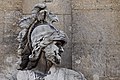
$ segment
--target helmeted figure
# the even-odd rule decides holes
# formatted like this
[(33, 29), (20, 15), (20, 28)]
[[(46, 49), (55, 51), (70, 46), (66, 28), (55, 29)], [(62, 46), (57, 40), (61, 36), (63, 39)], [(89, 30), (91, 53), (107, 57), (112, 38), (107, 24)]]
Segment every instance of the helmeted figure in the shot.
[[(28, 64), (28, 63), (31, 58), (28, 57), (32, 57), (30, 55), (34, 53), (32, 49), (31, 41), (30, 36), (31, 38), (31, 33), (34, 29), (36, 26), (40, 25), (47, 24), (51, 26), (52, 26), (52, 23), (58, 21), (58, 20), (57, 16), (50, 12), (46, 9), (46, 5), (44, 4), (36, 4), (32, 11), (32, 14), (29, 16), (23, 18), (19, 21), (19, 25), (22, 29), (19, 34), (17, 38), (19, 42), (18, 53), (20, 60), (19, 59), (18, 63), (20, 66), (19, 65), (18, 70), (22, 70), (26, 68)], [(30, 69), (36, 65), (36, 63), (34, 60), (34, 64), (32, 64), (31, 68), (28, 69)]]
[(57, 16), (47, 10), (47, 7), (43, 4), (37, 4), (33, 9), (31, 16), (24, 18), (20, 21), (20, 27), (23, 28), (21, 32), (19, 33), (18, 40), (20, 43), (18, 49), (18, 53), (20, 56), (21, 60), (20, 67), (17, 69), (19, 70), (17, 76), (15, 80), (86, 80), (83, 74), (69, 69), (63, 68), (58, 68), (55, 66), (61, 63), (61, 56), (64, 50), (63, 47), (67, 42), (68, 37), (67, 36), (64, 32), (57, 29), (52, 25), (52, 23), (58, 21), (58, 20)]
[[(67, 39), (68, 39), (65, 33), (56, 29), (55, 27), (50, 25), (47, 23), (44, 24), (36, 26), (31, 34), (31, 38), (32, 48), (33, 48), (32, 50), (32, 54), (29, 55), (29, 60), (30, 60), (27, 67), (27, 70), (19, 71), (17, 75), (17, 80), (86, 80), (83, 74), (66, 68), (59, 68), (55, 66), (61, 63), (61, 57), (62, 53), (64, 50), (63, 51), (63, 46), (67, 43)], [(37, 65), (33, 67), (33, 66), (30, 65), (34, 65), (34, 61), (37, 62)]]

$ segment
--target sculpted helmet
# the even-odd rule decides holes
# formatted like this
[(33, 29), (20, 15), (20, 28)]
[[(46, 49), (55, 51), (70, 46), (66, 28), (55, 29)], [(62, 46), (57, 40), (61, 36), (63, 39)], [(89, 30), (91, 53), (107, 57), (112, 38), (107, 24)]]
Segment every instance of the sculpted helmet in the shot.
[[(35, 5), (35, 6), (32, 11), (32, 15), (29, 16), (22, 19), (21, 19), (20, 23), (20, 27), (23, 28), (23, 29), (20, 34), (25, 34), (25, 36), (19, 37), (18, 36), (18, 40), (20, 43), (20, 49), (18, 49), (18, 51), (21, 55), (22, 53), (22, 63), (20, 65), (21, 69), (23, 69), (27, 66), (28, 62), (30, 64), (34, 62), (32, 61), (36, 62), (34, 61), (38, 60), (41, 50), (50, 44), (54, 41), (60, 41), (62, 44), (62, 46), (67, 43), (67, 37), (64, 32), (58, 30), (51, 24), (54, 22), (58, 21), (58, 19), (56, 15), (51, 12), (50, 12), (46, 9), (46, 5), (44, 4), (39, 4)], [(20, 50), (22, 45), (23, 45), (23, 50), (19, 51)], [(30, 69), (33, 67), (29, 68)], [(27, 58), (26, 56), (27, 54)], [(25, 39), (27, 40), (24, 40)], [(27, 42), (24, 42), (25, 41)], [(35, 64), (36, 66), (36, 63)]]
[(60, 41), (62, 44), (62, 46), (67, 43), (67, 37), (65, 33), (61, 31), (59, 31), (52, 26), (45, 24), (43, 25), (37, 26), (33, 31), (31, 35), (31, 41), (33, 49), (33, 51), (32, 52), (36, 54), (32, 54), (30, 57), (32, 60), (33, 58), (33, 60), (38, 58), (39, 54), (39, 52), (38, 51), (45, 47), (54, 41)]

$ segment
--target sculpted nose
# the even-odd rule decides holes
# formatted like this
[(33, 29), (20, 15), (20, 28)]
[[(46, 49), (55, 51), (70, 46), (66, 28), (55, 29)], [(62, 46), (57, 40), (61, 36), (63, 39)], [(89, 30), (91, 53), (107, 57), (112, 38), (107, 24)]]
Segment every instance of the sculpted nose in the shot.
[(59, 50), (61, 53), (65, 51), (64, 50), (62, 46)]

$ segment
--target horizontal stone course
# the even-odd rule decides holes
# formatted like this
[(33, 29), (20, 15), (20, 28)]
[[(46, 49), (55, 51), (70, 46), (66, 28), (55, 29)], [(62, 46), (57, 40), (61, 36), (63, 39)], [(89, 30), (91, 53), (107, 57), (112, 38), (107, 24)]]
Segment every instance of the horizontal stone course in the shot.
[(103, 10), (111, 10), (109, 9), (114, 10), (112, 9), (116, 10), (120, 10), (118, 7), (119, 7), (119, 5), (120, 1), (118, 0), (74, 0), (76, 1), (72, 0), (72, 8), (75, 9), (93, 9), (98, 10), (96, 9)]

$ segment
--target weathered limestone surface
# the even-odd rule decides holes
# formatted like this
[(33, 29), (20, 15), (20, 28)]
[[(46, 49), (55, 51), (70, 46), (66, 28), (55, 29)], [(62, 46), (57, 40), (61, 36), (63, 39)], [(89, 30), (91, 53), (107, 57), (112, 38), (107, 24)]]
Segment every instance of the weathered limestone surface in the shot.
[(74, 69), (78, 71), (81, 71), (86, 75), (87, 79), (92, 80), (118, 80), (120, 79), (119, 74), (120, 76), (120, 66), (118, 66), (120, 61), (120, 38), (120, 30), (119, 23), (120, 25), (119, 19), (120, 21), (119, 8), (119, 4), (120, 4), (119, 0), (76, 0), (72, 0), (72, 15), (73, 17), (72, 24), (73, 33), (72, 37), (73, 51), (72, 56), (73, 54), (72, 60), (72, 64)]
[[(50, 3), (47, 3), (49, 9), (57, 14), (63, 14), (61, 15), (66, 14), (71, 14), (71, 4), (70, 0), (54, 0)], [(52, 5), (52, 6), (51, 7), (51, 5)]]
[(120, 30), (118, 26), (119, 24), (119, 18), (118, 20), (119, 14), (118, 16), (119, 12), (118, 11), (108, 10), (107, 11), (101, 10), (103, 11), (99, 10), (89, 10), (91, 11), (85, 10), (86, 11), (82, 10), (74, 10), (73, 15), (73, 28), (74, 26), (73, 31), (74, 34), (73, 35), (74, 39), (73, 37), (74, 42), (86, 41), (86, 42), (91, 44), (92, 43), (98, 43), (113, 44), (120, 43), (120, 38), (119, 33), (120, 35)]
[(119, 27), (120, 21), (120, 0), (0, 0), (0, 61), (1, 59), (0, 64), (1, 64), (0, 69), (0, 79), (3, 80), (9, 80), (5, 77), (11, 75), (11, 72), (14, 72), (15, 68), (15, 65), (12, 65), (17, 61), (16, 58), (16, 51), (18, 44), (16, 40), (16, 37), (19, 31), (19, 29), (16, 24), (16, 23), (21, 16), (24, 16), (29, 15), (34, 5), (39, 2), (47, 1), (46, 3), (49, 9), (54, 12), (58, 15), (60, 21), (56, 24), (55, 24), (57, 28), (63, 30), (67, 34), (69, 38), (69, 42), (65, 47), (65, 51), (63, 55), (62, 67), (63, 66), (70, 68), (72, 67), (72, 68), (83, 73), (88, 80), (119, 80), (120, 78), (119, 76), (120, 74), (120, 25)]
[(38, 3), (40, 2), (41, 3), (45, 1), (46, 0), (30, 0), (32, 1), (28, 0), (23, 0), (22, 6), (23, 6), (22, 10), (23, 8), (23, 13), (26, 14), (30, 14), (32, 9), (33, 9), (33, 6)]
[(100, 9), (104, 10), (102, 9), (106, 10), (111, 9), (111, 10), (115, 9), (116, 10), (120, 10), (119, 7), (119, 5), (120, 1), (118, 0), (74, 0), (76, 1), (72, 0), (72, 7), (75, 9), (89, 9), (87, 10), (92, 9), (97, 9), (102, 10)]
[(16, 51), (17, 47), (16, 36), (18, 32), (19, 29), (17, 28), (16, 23), (21, 16), (21, 0), (0, 0), (0, 65), (1, 63), (0, 68), (0, 80), (8, 80), (11, 74), (14, 73), (15, 69), (15, 64), (17, 60), (16, 59)]
[(57, 14), (62, 14), (60, 15), (66, 14), (70, 14), (71, 12), (71, 6), (70, 8), (71, 4), (70, 6), (70, 0), (51, 0), (51, 2), (44, 0), (35, 0), (31, 1), (27, 0), (24, 0), (23, 3), (23, 12), (24, 14), (28, 14), (31, 13), (31, 9), (32, 10), (34, 5), (37, 3), (41, 2), (42, 3), (46, 1), (46, 2), (48, 9), (49, 9), (53, 12)]

